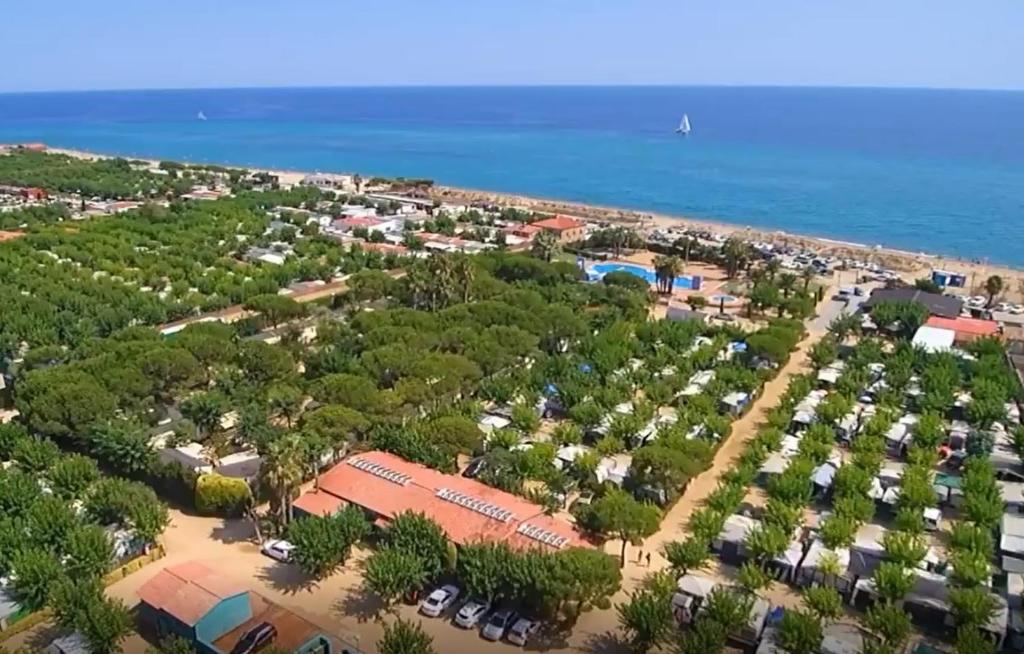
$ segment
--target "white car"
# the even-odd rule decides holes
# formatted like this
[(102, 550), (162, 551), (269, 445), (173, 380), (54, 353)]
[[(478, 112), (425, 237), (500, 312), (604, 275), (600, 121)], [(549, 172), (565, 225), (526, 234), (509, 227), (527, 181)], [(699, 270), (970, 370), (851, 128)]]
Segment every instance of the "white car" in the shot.
[(491, 609), (491, 603), (479, 598), (473, 598), (469, 600), (460, 608), (455, 617), (455, 624), (460, 627), (468, 629), (476, 627), (479, 622)]
[(511, 643), (521, 646), (525, 646), (530, 636), (538, 630), (540, 623), (526, 618), (520, 618), (512, 625), (507, 634), (506, 639)]
[(459, 594), (459, 589), (452, 585), (446, 585), (431, 592), (429, 596), (422, 601), (419, 612), (429, 617), (437, 617), (455, 602)]
[(261, 548), (261, 552), (269, 557), (282, 562), (289, 562), (296, 546), (285, 540), (277, 539), (273, 539), (264, 542)]

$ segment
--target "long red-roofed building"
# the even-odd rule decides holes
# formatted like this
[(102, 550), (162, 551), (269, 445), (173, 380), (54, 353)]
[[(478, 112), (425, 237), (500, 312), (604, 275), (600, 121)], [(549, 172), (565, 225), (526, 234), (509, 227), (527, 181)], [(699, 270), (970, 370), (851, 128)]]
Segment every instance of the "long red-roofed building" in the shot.
[(455, 545), (486, 541), (502, 541), (517, 549), (541, 548), (550, 551), (571, 547), (592, 547), (591, 543), (567, 521), (545, 514), (544, 508), (523, 498), (460, 476), (446, 474), (382, 451), (372, 451), (351, 456), (320, 476), (318, 491), (307, 493), (295, 501), (294, 508), (309, 515), (329, 515), (349, 504), (361, 507), (380, 522), (386, 522), (407, 511), (424, 514), (436, 522)]
[(955, 332), (954, 343), (967, 343), (979, 338), (993, 336), (997, 336), (999, 332), (999, 325), (996, 321), (965, 317), (949, 318), (938, 316), (930, 316), (926, 322), (927, 326), (950, 330)]

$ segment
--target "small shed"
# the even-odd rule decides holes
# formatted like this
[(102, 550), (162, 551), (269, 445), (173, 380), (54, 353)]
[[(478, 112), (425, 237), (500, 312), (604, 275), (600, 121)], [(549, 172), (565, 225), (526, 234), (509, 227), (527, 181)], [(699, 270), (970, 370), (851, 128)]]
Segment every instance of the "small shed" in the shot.
[(880, 525), (868, 523), (861, 526), (856, 535), (854, 543), (850, 548), (850, 559), (849, 572), (854, 577), (871, 577), (879, 564), (885, 560), (886, 553), (883, 544), (884, 535), (888, 531)]
[(673, 614), (680, 625), (690, 624), (696, 616), (700, 607), (706, 599), (718, 586), (717, 582), (704, 576), (692, 574), (686, 574), (677, 579), (677, 591), (672, 598), (672, 608)]
[(745, 392), (736, 391), (728, 394), (723, 397), (720, 402), (723, 412), (734, 417), (740, 416), (750, 404), (751, 398), (750, 394)]

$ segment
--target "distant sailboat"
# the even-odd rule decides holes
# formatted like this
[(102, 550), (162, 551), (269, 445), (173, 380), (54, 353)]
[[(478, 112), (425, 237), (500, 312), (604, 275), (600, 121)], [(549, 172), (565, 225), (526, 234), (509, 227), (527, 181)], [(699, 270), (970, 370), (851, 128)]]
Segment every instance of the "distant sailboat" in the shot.
[(676, 133), (684, 135), (688, 135), (691, 131), (691, 125), (687, 114), (684, 114), (676, 131)]
[(203, 111), (199, 110), (197, 117), (198, 120), (205, 121), (207, 120), (207, 118)]

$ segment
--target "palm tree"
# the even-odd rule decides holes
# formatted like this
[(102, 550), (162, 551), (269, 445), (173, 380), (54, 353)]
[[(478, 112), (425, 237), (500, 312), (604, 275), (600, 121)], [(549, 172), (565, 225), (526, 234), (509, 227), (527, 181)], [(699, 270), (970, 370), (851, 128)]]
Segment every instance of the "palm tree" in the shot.
[(1004, 289), (1004, 280), (998, 275), (991, 275), (986, 281), (984, 285), (985, 291), (988, 295), (988, 300), (985, 307), (991, 307), (994, 301), (995, 297), (999, 295)]
[(707, 305), (707, 300), (703, 295), (692, 294), (687, 297), (686, 301), (687, 303), (693, 311), (698, 311), (703, 308)]
[(850, 334), (855, 333), (860, 329), (861, 322), (855, 314), (842, 314), (832, 320), (827, 329), (835, 336), (837, 343), (842, 344)]
[(728, 279), (735, 278), (739, 271), (746, 265), (749, 260), (749, 246), (741, 239), (737, 237), (731, 237), (722, 245), (722, 255), (725, 265)]
[(475, 266), (468, 255), (460, 254), (455, 257), (453, 264), (453, 272), (455, 280), (462, 291), (462, 303), (468, 303), (471, 298), (472, 288), (475, 277)]
[(797, 280), (797, 276), (793, 273), (789, 272), (785, 272), (778, 275), (778, 287), (783, 291), (784, 297), (788, 298), (790, 294), (795, 287)]
[(778, 274), (781, 268), (781, 264), (780, 260), (776, 258), (772, 258), (766, 262), (765, 267), (766, 272), (770, 281), (774, 282), (777, 274)]
[(665, 262), (665, 272), (667, 279), (667, 290), (670, 295), (673, 291), (676, 278), (681, 274), (684, 267), (679, 258), (675, 256), (668, 256)]
[(265, 484), (274, 495), (280, 514), (281, 520), (285, 523), (290, 522), (292, 515), (292, 496), (296, 488), (302, 483), (306, 466), (306, 449), (298, 434), (289, 434), (271, 443), (264, 457), (260, 469), (260, 474)]
[(664, 255), (657, 255), (653, 261), (653, 265), (655, 273), (657, 289), (659, 293), (665, 293), (668, 285), (667, 280), (667, 264), (669, 257)]
[(611, 229), (609, 234), (614, 254), (617, 259), (620, 256), (622, 248), (629, 242), (630, 231), (622, 227), (616, 227)]
[(809, 285), (812, 280), (817, 276), (817, 270), (812, 266), (806, 266), (801, 272), (801, 278), (803, 281), (803, 292), (806, 293), (808, 292)]
[(534, 238), (532, 248), (532, 253), (545, 261), (550, 262), (557, 253), (559, 249), (559, 245), (558, 238), (555, 233), (545, 230), (537, 234)]

